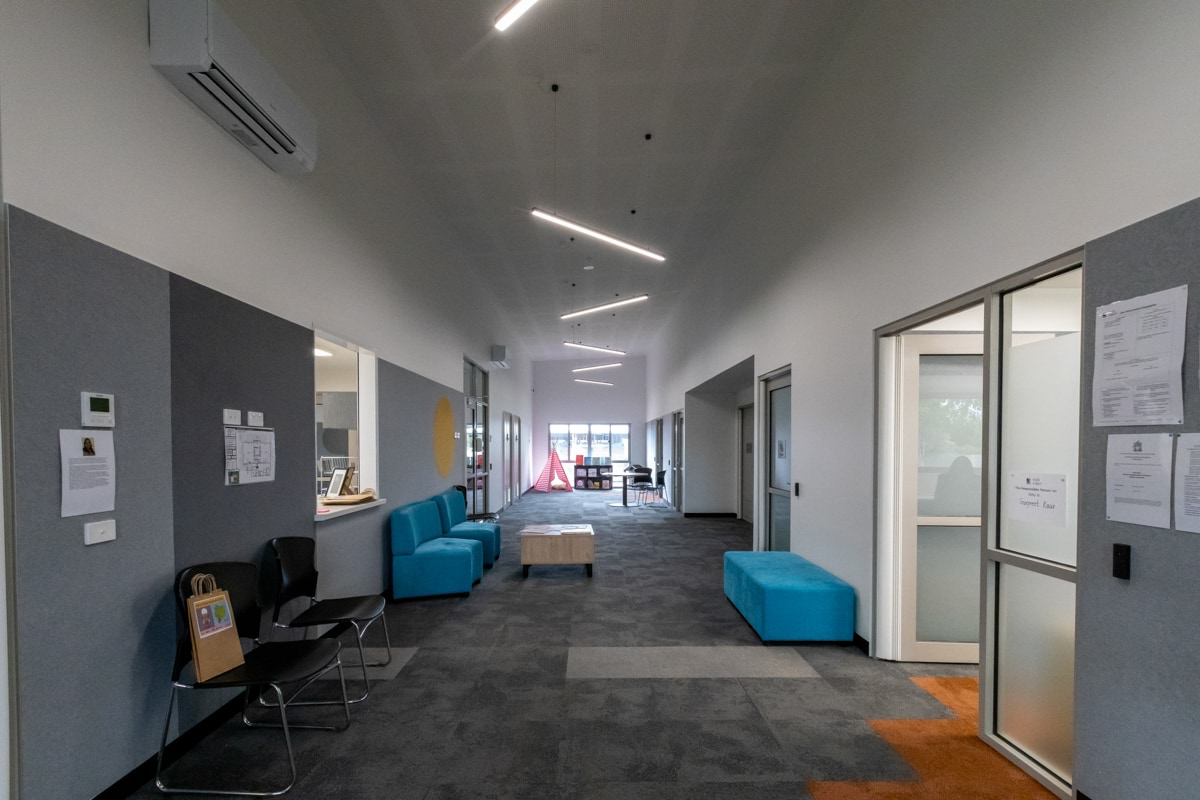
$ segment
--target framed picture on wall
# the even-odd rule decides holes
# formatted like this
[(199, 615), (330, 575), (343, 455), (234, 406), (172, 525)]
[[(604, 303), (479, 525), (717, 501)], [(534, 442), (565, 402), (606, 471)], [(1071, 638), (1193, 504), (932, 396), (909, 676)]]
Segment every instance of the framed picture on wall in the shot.
[(333, 471), (325, 495), (327, 497), (336, 497), (342, 494), (344, 488), (347, 482), (348, 472), (347, 468), (338, 468)]

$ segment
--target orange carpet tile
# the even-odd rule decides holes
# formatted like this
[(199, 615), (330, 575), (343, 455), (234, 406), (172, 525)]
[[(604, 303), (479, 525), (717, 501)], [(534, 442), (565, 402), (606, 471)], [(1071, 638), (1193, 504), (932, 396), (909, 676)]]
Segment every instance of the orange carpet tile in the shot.
[(911, 678), (914, 682), (952, 710), (957, 718), (932, 720), (878, 720), (870, 723), (874, 730), (908, 761), (921, 778), (914, 782), (811, 782), (808, 788), (814, 800), (977, 800), (1052, 800), (1053, 795), (981, 741), (977, 734), (978, 681), (973, 678)]

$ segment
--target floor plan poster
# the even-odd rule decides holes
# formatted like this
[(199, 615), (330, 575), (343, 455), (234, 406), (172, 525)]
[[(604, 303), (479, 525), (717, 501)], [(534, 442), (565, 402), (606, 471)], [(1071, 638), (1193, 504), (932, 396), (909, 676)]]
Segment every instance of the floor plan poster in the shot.
[(1093, 420), (1095, 426), (1168, 425), (1183, 424), (1182, 366), (1185, 348), (1188, 286), (1183, 286), (1099, 307), (1096, 311), (1095, 352), (1093, 387)]
[(273, 481), (275, 477), (275, 435), (273, 429), (229, 426), (224, 428), (225, 467), (225, 485), (237, 485)]

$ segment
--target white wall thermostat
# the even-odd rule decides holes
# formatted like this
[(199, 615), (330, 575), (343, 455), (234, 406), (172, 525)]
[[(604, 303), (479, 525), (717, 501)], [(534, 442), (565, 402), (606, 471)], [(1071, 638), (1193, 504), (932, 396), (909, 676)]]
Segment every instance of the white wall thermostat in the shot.
[(115, 427), (115, 406), (114, 395), (90, 392), (81, 392), (81, 423), (83, 427)]

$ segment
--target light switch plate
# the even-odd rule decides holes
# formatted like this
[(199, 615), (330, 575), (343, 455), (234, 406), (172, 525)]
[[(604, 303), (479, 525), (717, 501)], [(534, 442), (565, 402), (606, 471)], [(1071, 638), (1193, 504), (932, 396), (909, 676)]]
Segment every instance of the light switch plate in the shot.
[(227, 425), (241, 425), (241, 414), (240, 410), (234, 409), (223, 409), (223, 422)]
[(247, 411), (247, 425), (253, 427), (262, 427), (264, 423), (264, 416), (263, 412)]
[(116, 536), (116, 524), (114, 519), (94, 522), (86, 523), (84, 529), (84, 541), (85, 545), (92, 545), (115, 540)]

